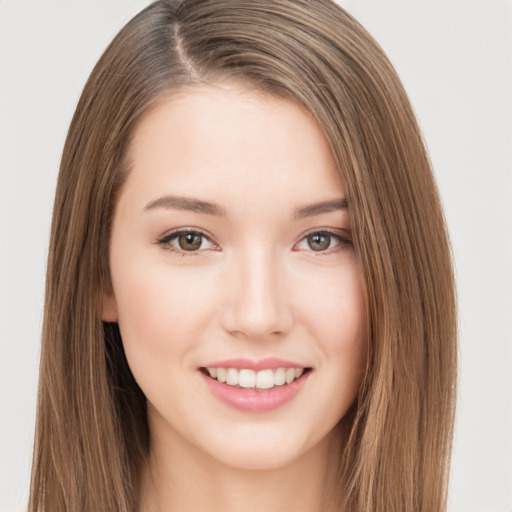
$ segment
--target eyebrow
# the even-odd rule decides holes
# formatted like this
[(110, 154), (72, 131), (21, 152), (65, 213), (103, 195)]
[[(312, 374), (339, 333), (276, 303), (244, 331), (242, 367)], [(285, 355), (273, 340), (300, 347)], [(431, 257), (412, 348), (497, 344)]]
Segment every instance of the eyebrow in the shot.
[[(167, 195), (154, 200), (150, 202), (145, 206), (143, 211), (148, 211), (159, 208), (185, 210), (200, 214), (205, 214), (222, 217), (226, 216), (225, 210), (220, 206), (214, 203), (192, 198), (180, 196)], [(293, 216), (295, 220), (335, 211), (348, 209), (348, 203), (346, 198), (339, 198), (325, 201), (309, 205), (296, 210)]]
[(338, 198), (340, 199), (335, 199), (321, 202), (306, 206), (297, 210), (294, 215), (294, 219), (300, 219), (317, 215), (331, 212), (341, 210), (348, 210), (348, 203), (346, 198)]
[(190, 211), (195, 213), (212, 215), (221, 217), (226, 216), (225, 210), (217, 204), (192, 198), (180, 196), (176, 196), (168, 195), (170, 196), (165, 196), (152, 201), (145, 206), (144, 211), (152, 210), (157, 208), (174, 209)]

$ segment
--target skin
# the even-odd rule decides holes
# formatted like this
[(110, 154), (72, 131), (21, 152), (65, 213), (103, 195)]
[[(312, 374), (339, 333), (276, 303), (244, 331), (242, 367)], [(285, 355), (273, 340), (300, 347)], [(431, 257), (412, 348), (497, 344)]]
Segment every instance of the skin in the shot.
[[(142, 509), (169, 511), (198, 510), (326, 510), (321, 498), (341, 448), (338, 424), (354, 400), (364, 372), (367, 351), (365, 310), (359, 269), (352, 245), (350, 218), (346, 208), (296, 213), (313, 204), (345, 198), (344, 186), (327, 143), (317, 123), (295, 104), (236, 84), (201, 85), (164, 100), (143, 119), (136, 130), (129, 153), (130, 171), (119, 197), (113, 221), (110, 259), (113, 293), (104, 301), (103, 320), (118, 321), (129, 366), (148, 400), (148, 419), (151, 439), (150, 464), (144, 476)], [(236, 358), (260, 359), (277, 356), (313, 368), (304, 386), (293, 399), (277, 409), (265, 412), (242, 412), (220, 401), (208, 388), (199, 368), (212, 361)], [(176, 196), (213, 203), (223, 212), (200, 212), (174, 207), (161, 197)], [(187, 251), (169, 234), (184, 228), (199, 232), (200, 249)], [(325, 231), (323, 250), (312, 249), (308, 234)]]

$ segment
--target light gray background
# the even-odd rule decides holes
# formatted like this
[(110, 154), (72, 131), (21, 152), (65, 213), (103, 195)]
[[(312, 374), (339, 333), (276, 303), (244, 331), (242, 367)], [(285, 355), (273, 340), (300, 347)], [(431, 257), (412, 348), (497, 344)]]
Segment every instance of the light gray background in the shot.
[[(437, 175), (451, 233), (457, 273), (460, 304), (460, 368), (459, 401), (450, 494), (450, 512), (512, 512), (512, 296), (511, 247), (512, 221), (512, 120), (512, 1), (506, 0), (340, 0), (341, 4), (368, 28), (391, 58), (403, 80), (418, 115)], [(44, 285), (44, 272), (52, 202), (59, 160), (65, 136), (78, 96), (94, 63), (115, 33), (132, 15), (150, 2), (143, 0), (0, 0), (0, 350), (0, 512), (22, 512), (27, 500), (32, 438), (34, 425), (38, 359)]]

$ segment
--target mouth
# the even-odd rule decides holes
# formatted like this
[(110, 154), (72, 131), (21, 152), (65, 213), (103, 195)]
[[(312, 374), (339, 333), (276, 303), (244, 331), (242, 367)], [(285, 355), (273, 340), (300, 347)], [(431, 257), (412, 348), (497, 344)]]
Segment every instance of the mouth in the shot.
[(257, 362), (245, 359), (235, 359), (211, 363), (198, 369), (203, 380), (210, 392), (223, 403), (237, 410), (248, 413), (263, 413), (279, 409), (289, 403), (293, 403), (302, 390), (306, 386), (313, 369), (299, 364), (279, 359), (268, 358)]
[(279, 367), (274, 369), (270, 368), (258, 370), (254, 370), (249, 368), (239, 368), (216, 366), (211, 367), (201, 367), (200, 370), (203, 374), (211, 379), (230, 387), (249, 391), (264, 392), (276, 388), (290, 385), (305, 376), (312, 371), (312, 368), (306, 367)]

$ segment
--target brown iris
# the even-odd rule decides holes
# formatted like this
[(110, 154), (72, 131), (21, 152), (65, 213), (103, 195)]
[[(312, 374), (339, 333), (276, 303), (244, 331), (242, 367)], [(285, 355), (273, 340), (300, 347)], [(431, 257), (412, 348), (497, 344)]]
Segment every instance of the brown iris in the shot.
[(315, 233), (307, 236), (307, 241), (310, 248), (314, 251), (323, 251), (329, 248), (331, 241), (331, 236), (327, 233)]
[(182, 233), (178, 238), (178, 243), (181, 250), (188, 251), (193, 251), (197, 250), (201, 247), (202, 241), (203, 236), (199, 233)]

